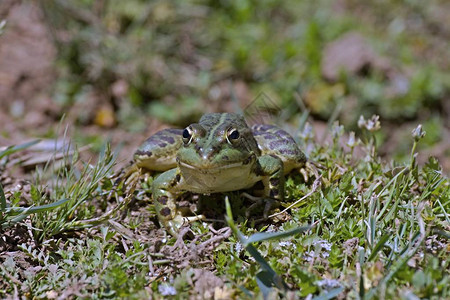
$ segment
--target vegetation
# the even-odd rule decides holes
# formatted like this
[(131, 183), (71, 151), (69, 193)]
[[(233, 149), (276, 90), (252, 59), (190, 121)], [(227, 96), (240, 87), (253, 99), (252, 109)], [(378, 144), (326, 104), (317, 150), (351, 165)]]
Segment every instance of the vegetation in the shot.
[[(117, 210), (99, 224), (91, 219), (124, 201), (125, 190), (116, 190), (116, 202), (108, 201), (112, 185), (110, 167), (112, 156), (102, 158), (96, 165), (85, 164), (80, 173), (76, 168), (66, 168), (55, 175), (58, 179), (48, 194), (47, 202), (52, 203), (60, 197), (67, 197), (68, 202), (47, 205), (45, 209), (34, 210), (33, 218), (24, 224), (32, 234), (33, 243), (25, 242), (18, 246), (20, 255), (3, 254), (1, 293), (5, 296), (16, 291), (31, 297), (81, 296), (142, 298), (153, 294), (155, 298), (172, 295), (178, 299), (198, 295), (202, 297), (251, 297), (255, 293), (266, 295), (279, 293), (299, 297), (318, 295), (327, 299), (337, 296), (372, 298), (395, 298), (408, 295), (429, 298), (445, 298), (449, 296), (448, 228), (450, 199), (450, 184), (433, 158), (421, 169), (415, 162), (416, 152), (412, 150), (409, 165), (383, 164), (377, 155), (373, 140), (375, 131), (379, 129), (375, 119), (361, 121), (367, 140), (361, 145), (367, 155), (356, 160), (352, 152), (359, 138), (344, 136), (343, 127), (336, 124), (333, 128), (333, 143), (326, 148), (303, 139), (302, 143), (311, 150), (310, 159), (323, 165), (319, 179), (314, 184), (303, 182), (300, 175), (291, 176), (287, 182), (289, 199), (294, 200), (310, 193), (291, 208), (286, 221), (260, 227), (246, 222), (242, 213), (236, 226), (229, 211), (228, 223), (233, 229), (233, 236), (223, 229), (213, 234), (205, 223), (192, 224), (193, 240), (178, 239), (161, 236), (161, 230), (156, 234), (154, 225), (144, 219), (142, 211), (152, 212), (151, 203), (131, 208), (125, 217), (122, 210)], [(216, 270), (216, 274), (208, 273), (206, 278), (219, 280), (220, 284), (214, 290), (203, 288), (192, 264), (204, 266), (205, 270)], [(2, 219), (15, 210), (5, 207), (5, 197), (2, 191)], [(414, 148), (424, 134), (419, 126), (413, 134)], [(143, 237), (140, 232), (151, 227), (154, 237)], [(73, 232), (76, 223), (92, 229)], [(136, 190), (136, 197), (148, 200), (148, 195)], [(37, 201), (34, 196), (31, 203), (42, 203), (44, 198)], [(342, 145), (346, 142), (350, 150), (344, 151)], [(32, 190), (39, 189), (41, 184), (32, 185)], [(10, 199), (21, 198), (20, 192)], [(253, 235), (247, 239), (244, 235), (265, 232)]]

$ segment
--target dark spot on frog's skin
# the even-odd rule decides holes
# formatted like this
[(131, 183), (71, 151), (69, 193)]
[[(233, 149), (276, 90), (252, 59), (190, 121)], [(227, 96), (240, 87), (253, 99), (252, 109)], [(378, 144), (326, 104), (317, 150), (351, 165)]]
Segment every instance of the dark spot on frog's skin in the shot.
[(165, 217), (170, 215), (171, 213), (171, 212), (170, 208), (166, 207), (164, 207), (164, 208), (160, 210), (160, 214), (163, 216), (165, 216)]
[(276, 198), (279, 194), (279, 193), (278, 189), (273, 189), (271, 190), (270, 191), (270, 198)]
[(162, 148), (166, 147), (168, 145), (165, 143), (158, 143), (158, 146)]
[(228, 161), (229, 159), (230, 158), (226, 155), (225, 155), (221, 158), (224, 160)]
[(284, 155), (289, 155), (293, 156), (298, 155), (297, 151), (289, 149), (282, 149), (278, 151), (280, 152), (280, 153)]
[(173, 137), (169, 136), (162, 136), (159, 138), (165, 142), (170, 143), (168, 144), (173, 144), (175, 143), (175, 139)]
[(181, 175), (179, 174), (177, 174), (174, 179), (174, 180), (170, 182), (170, 187), (173, 187), (179, 183), (181, 179)]
[(280, 182), (279, 179), (280, 178), (272, 178), (269, 180), (271, 185), (276, 187), (277, 186), (278, 186)]
[(168, 132), (175, 135), (181, 135), (183, 130), (181, 129), (177, 129), (169, 128), (171, 129), (167, 129), (167, 133)]
[(168, 198), (167, 196), (160, 196), (157, 200), (158, 202), (164, 205), (167, 204)]
[(254, 189), (257, 190), (262, 190), (264, 189), (264, 185), (262, 181), (258, 181), (254, 186)]
[(270, 134), (265, 134), (264, 137), (265, 141), (266, 140), (276, 139), (277, 137), (276, 135)]
[(278, 159), (279, 157), (273, 154), (269, 154), (270, 156)]
[(152, 156), (152, 152), (148, 151), (148, 152), (140, 150), (137, 150), (135, 153), (135, 155), (140, 156), (145, 156), (149, 157)]

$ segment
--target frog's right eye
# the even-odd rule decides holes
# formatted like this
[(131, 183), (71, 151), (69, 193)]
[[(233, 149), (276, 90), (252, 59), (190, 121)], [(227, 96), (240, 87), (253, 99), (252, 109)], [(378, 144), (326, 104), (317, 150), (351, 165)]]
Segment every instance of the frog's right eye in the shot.
[(187, 144), (191, 142), (192, 138), (192, 131), (189, 127), (184, 129), (182, 135), (184, 144)]

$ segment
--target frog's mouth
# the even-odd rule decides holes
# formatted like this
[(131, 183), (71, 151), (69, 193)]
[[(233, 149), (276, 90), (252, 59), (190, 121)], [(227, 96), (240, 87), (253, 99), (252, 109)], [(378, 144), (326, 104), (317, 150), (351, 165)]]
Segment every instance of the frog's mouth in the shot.
[(199, 171), (203, 173), (214, 173), (229, 169), (237, 168), (243, 166), (248, 165), (255, 160), (255, 155), (250, 155), (247, 159), (235, 163), (231, 163), (217, 166), (218, 165), (193, 165), (182, 161), (177, 158), (177, 161), (180, 166), (195, 171)]
[(229, 169), (242, 166), (243, 164), (243, 162), (234, 163), (226, 165), (220, 166), (194, 166), (190, 164), (183, 162), (179, 162), (180, 166), (185, 167), (189, 169), (196, 170), (200, 170), (206, 172), (210, 171), (210, 172), (223, 170), (225, 169)]

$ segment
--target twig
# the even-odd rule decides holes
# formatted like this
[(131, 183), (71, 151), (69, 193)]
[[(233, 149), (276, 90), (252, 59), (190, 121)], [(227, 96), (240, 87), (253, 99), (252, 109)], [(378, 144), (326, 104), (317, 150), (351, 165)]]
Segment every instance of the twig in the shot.
[(291, 208), (295, 206), (299, 203), (313, 194), (318, 188), (321, 184), (321, 180), (322, 176), (319, 176), (314, 182), (311, 191), (298, 200), (293, 203), (281, 211), (277, 213), (271, 215), (267, 218), (272, 218), (279, 215), (284, 213)]

